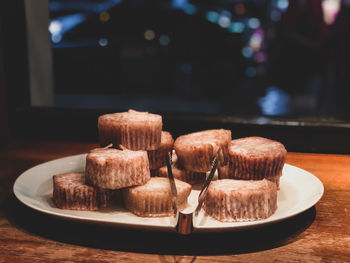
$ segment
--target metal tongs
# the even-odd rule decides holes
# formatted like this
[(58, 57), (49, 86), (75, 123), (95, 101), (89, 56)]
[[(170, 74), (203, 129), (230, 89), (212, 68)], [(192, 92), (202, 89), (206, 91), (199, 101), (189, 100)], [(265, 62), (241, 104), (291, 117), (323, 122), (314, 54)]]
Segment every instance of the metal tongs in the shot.
[(211, 169), (209, 174), (199, 194), (198, 199), (198, 204), (195, 210), (195, 215), (197, 216), (203, 204), (209, 185), (212, 180), (214, 175), (217, 168), (217, 158), (216, 156), (213, 160)]
[(172, 172), (172, 154), (173, 153), (169, 152), (168, 153), (166, 160), (168, 175), (169, 180), (171, 189), (172, 197), (172, 202), (175, 218), (177, 214), (177, 191), (175, 181)]
[[(175, 219), (178, 213), (179, 215), (177, 227), (177, 231), (182, 234), (190, 234), (193, 228), (192, 221), (193, 213), (186, 213), (183, 211), (178, 211), (177, 204), (177, 191), (175, 181), (172, 172), (172, 156), (171, 152), (169, 152), (166, 159), (169, 180), (171, 189), (172, 197), (172, 202), (174, 213)], [(210, 183), (212, 180), (215, 172), (217, 168), (217, 158), (215, 157), (212, 163), (212, 167), (210, 172), (202, 188), (198, 198), (198, 204), (195, 211), (196, 217), (201, 208)]]

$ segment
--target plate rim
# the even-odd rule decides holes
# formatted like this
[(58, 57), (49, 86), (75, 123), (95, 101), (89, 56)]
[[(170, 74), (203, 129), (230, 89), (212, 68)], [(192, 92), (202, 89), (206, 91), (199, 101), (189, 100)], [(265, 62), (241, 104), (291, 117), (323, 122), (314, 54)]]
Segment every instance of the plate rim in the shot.
[[(175, 232), (178, 224), (178, 214), (176, 217), (176, 223), (173, 225), (162, 225), (136, 224), (125, 222), (115, 222), (108, 220), (96, 218), (77, 216), (79, 215), (70, 215), (41, 208), (23, 199), (21, 195), (17, 190), (19, 182), (32, 170), (47, 166), (53, 163), (60, 161), (60, 162), (74, 158), (83, 158), (87, 153), (72, 155), (59, 158), (41, 163), (30, 168), (21, 173), (16, 179), (12, 188), (14, 194), (19, 201), (26, 206), (41, 213), (60, 218), (73, 221), (93, 223), (118, 227), (144, 229)], [(191, 233), (208, 232), (223, 232), (254, 228), (281, 222), (304, 212), (312, 207), (320, 201), (324, 193), (324, 186), (321, 180), (313, 174), (299, 167), (285, 163), (285, 167), (289, 167), (300, 171), (303, 175), (307, 174), (310, 177), (318, 184), (319, 190), (316, 197), (311, 202), (299, 209), (285, 216), (272, 219), (266, 218), (268, 219), (245, 222), (237, 222), (239, 225), (233, 225), (236, 223), (229, 223), (224, 227), (225, 223), (218, 221), (218, 224), (223, 224), (222, 227), (194, 226), (195, 217), (193, 213), (192, 217), (193, 227)]]
[[(232, 231), (266, 226), (286, 220), (298, 215), (306, 211), (311, 208), (318, 203), (324, 194), (324, 186), (322, 182), (318, 177), (311, 173), (299, 167), (285, 163), (286, 168), (287, 167), (298, 170), (303, 173), (303, 177), (306, 174), (316, 182), (320, 188), (313, 200), (305, 205), (300, 209), (289, 214), (283, 217), (273, 218), (273, 215), (267, 219), (252, 221), (227, 223), (228, 225), (225, 227), (218, 228), (205, 226), (201, 226), (194, 228), (194, 232), (215, 232)], [(243, 225), (232, 226), (237, 223), (243, 223)], [(220, 220), (216, 222), (221, 223)], [(282, 181), (282, 176), (281, 179)]]

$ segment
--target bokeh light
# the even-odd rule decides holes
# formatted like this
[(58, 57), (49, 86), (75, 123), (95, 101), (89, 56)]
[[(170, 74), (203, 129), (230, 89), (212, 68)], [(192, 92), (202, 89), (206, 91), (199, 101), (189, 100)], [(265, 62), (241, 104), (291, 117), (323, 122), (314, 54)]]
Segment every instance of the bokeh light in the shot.
[(244, 5), (245, 4), (239, 3), (235, 5), (234, 8), (235, 13), (239, 15), (243, 15), (246, 11), (246, 9)]
[(110, 20), (110, 14), (106, 11), (104, 12), (103, 12), (99, 14), (99, 18), (101, 22), (106, 22)]
[(248, 26), (253, 29), (255, 29), (259, 27), (260, 27), (260, 20), (258, 18), (252, 17), (254, 18), (250, 18), (248, 21)]
[(231, 22), (230, 18), (229, 17), (225, 15), (221, 15), (218, 20), (219, 27), (220, 26), (224, 28), (228, 28), (230, 26)]
[(217, 12), (213, 11), (208, 11), (206, 14), (206, 18), (209, 22), (214, 23), (216, 23), (217, 22), (219, 18), (219, 14)]
[(165, 46), (166, 46), (170, 43), (170, 39), (168, 35), (162, 35), (159, 37), (159, 41), (160, 45)]
[(149, 29), (145, 31), (144, 34), (144, 38), (149, 41), (154, 40), (155, 38), (155, 32), (153, 30)]
[(105, 38), (100, 38), (98, 42), (100, 46), (104, 47), (108, 45), (108, 40)]
[(256, 74), (256, 69), (253, 67), (247, 67), (246, 70), (246, 74), (249, 78), (253, 78)]
[(232, 24), (231, 22), (230, 29), (229, 27), (230, 32), (235, 33), (242, 33), (244, 31), (245, 27), (244, 23), (240, 22), (233, 22)]
[(251, 58), (253, 55), (253, 51), (249, 46), (245, 46), (244, 48), (243, 46), (242, 53), (245, 58)]

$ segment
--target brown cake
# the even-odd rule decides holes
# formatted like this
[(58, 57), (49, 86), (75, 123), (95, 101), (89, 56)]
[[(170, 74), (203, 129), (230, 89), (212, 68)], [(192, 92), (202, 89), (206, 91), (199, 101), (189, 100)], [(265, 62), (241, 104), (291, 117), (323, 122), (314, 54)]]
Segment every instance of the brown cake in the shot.
[[(152, 177), (145, 185), (133, 187), (126, 188), (122, 190), (124, 203), (126, 208), (138, 216), (147, 217), (158, 217), (169, 216), (173, 215), (172, 197), (171, 192), (169, 180), (168, 178)], [(191, 191), (191, 185), (181, 181), (175, 179), (175, 182), (177, 190), (177, 197), (178, 195), (177, 204), (179, 209), (184, 208), (187, 204), (187, 199)]]
[[(234, 179), (233, 172), (233, 168), (231, 163), (230, 163), (226, 165), (218, 168), (217, 170), (218, 172), (218, 179)], [(267, 179), (275, 183), (279, 191), (280, 179), (281, 175), (271, 175), (273, 176), (268, 176), (264, 179)], [(250, 179), (245, 179), (248, 180)]]
[[(172, 171), (173, 177), (177, 179), (188, 183), (192, 185), (196, 184), (203, 183), (206, 178), (206, 173), (196, 172), (186, 170), (179, 164), (176, 153), (174, 152), (172, 156)], [(157, 171), (156, 175), (160, 177), (168, 177), (168, 171), (167, 166), (160, 167)]]
[(162, 118), (160, 115), (146, 112), (142, 112), (131, 110), (127, 112), (106, 114), (99, 117), (98, 124), (100, 143), (103, 146), (111, 144), (116, 148), (121, 144), (131, 150), (154, 150), (159, 148), (161, 142)]
[(106, 189), (118, 189), (126, 187), (145, 184), (150, 178), (149, 161), (148, 163), (147, 151), (139, 151), (123, 150), (100, 148), (90, 151), (86, 158), (86, 167), (85, 172), (87, 183), (91, 185)]
[(121, 126), (125, 121), (128, 117), (128, 113), (126, 112), (121, 112), (123, 113), (119, 113), (107, 114), (103, 115), (98, 118), (98, 130), (100, 145), (103, 147), (112, 144), (114, 148), (118, 148), (118, 147), (121, 143)]
[(119, 189), (115, 190), (105, 189), (97, 187), (94, 187), (97, 192), (97, 200), (100, 208), (103, 208), (111, 206), (114, 202), (119, 203), (121, 203), (121, 197), (122, 199), (121, 192)]
[(282, 143), (272, 140), (260, 137), (248, 137), (244, 138), (238, 139), (231, 141), (228, 148), (229, 158), (228, 178), (255, 180), (260, 180), (266, 178), (279, 183), (279, 178), (282, 174), (282, 170), (285, 162), (287, 151)]
[(178, 137), (175, 141), (174, 148), (178, 157), (180, 163), (185, 169), (189, 171), (202, 172), (208, 172), (211, 168), (212, 162), (216, 155), (217, 156), (218, 162), (218, 167), (222, 166), (226, 164), (228, 160), (228, 145), (231, 140), (231, 131), (222, 129), (218, 129), (216, 130), (208, 130), (192, 133)]
[(161, 143), (158, 149), (154, 150), (148, 150), (147, 152), (150, 165), (150, 169), (153, 170), (157, 169), (165, 165), (166, 165), (166, 157), (168, 153), (168, 152), (172, 151), (174, 142), (174, 140), (172, 136), (169, 132), (165, 131), (162, 131), (161, 136)]
[(96, 188), (85, 184), (85, 177), (83, 173), (67, 173), (63, 174), (53, 175), (53, 200), (56, 206), (61, 209), (80, 210), (97, 210), (101, 207), (105, 207), (111, 204), (114, 194), (112, 190)]
[(228, 162), (226, 165), (222, 166), (217, 169), (218, 177), (218, 179), (230, 179), (230, 170), (229, 172), (230, 166)]
[(154, 150), (159, 148), (161, 141), (162, 121), (162, 117), (159, 115), (146, 112), (141, 112), (130, 110), (128, 112), (128, 117), (121, 127), (121, 144), (129, 149), (134, 150)]
[(268, 180), (245, 180), (223, 179), (221, 180), (212, 181), (208, 188), (208, 192), (204, 199), (203, 208), (208, 215), (222, 222), (229, 222), (248, 221), (265, 219), (271, 216), (277, 209), (277, 189), (276, 184)]

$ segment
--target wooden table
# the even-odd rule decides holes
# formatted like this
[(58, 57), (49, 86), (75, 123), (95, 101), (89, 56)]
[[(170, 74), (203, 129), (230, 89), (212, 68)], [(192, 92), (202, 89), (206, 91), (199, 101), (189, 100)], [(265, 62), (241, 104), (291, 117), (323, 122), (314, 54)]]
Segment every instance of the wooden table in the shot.
[(181, 235), (174, 233), (167, 233), (124, 229), (64, 220), (37, 212), (21, 204), (13, 195), (12, 188), (15, 179), (27, 169), (40, 163), (62, 157), (86, 152), (98, 145), (90, 143), (39, 141), (16, 142), (10, 150), (0, 152), (0, 262), (106, 262), (273, 262), (350, 262), (350, 156), (343, 155), (288, 153), (287, 163), (300, 167), (316, 175), (325, 185), (325, 194), (317, 205), (301, 214), (276, 224), (244, 231), (215, 234), (201, 234)]

